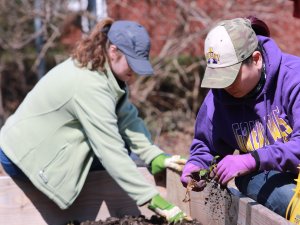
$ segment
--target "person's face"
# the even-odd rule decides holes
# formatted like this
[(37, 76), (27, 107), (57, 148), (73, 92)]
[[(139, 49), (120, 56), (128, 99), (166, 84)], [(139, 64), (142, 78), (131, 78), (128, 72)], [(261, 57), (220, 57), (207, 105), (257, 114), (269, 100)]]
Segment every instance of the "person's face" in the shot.
[(132, 71), (127, 62), (125, 55), (121, 52), (119, 51), (115, 45), (110, 45), (108, 52), (109, 56), (110, 64), (113, 74), (114, 72), (115, 77), (129, 85), (133, 83), (134, 83), (137, 78), (137, 74)]
[(225, 91), (235, 98), (241, 98), (245, 96), (257, 85), (259, 81), (261, 76), (262, 64), (262, 57), (260, 52), (259, 51), (255, 51), (252, 55), (253, 59), (253, 62), (248, 64), (242, 64), (242, 65), (235, 81), (229, 86), (225, 88)]

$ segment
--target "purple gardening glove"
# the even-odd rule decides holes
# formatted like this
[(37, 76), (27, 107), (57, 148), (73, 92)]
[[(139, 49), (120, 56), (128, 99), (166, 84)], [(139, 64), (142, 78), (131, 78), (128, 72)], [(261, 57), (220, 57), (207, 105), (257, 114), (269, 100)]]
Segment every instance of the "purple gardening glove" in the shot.
[(239, 176), (245, 175), (255, 170), (256, 168), (256, 162), (253, 156), (249, 153), (248, 154), (238, 155), (228, 155), (225, 157), (218, 163), (217, 168), (214, 169), (215, 174), (216, 174), (215, 178), (220, 184), (225, 185), (233, 178)]
[(196, 191), (202, 191), (205, 187), (206, 185), (206, 181), (205, 180), (201, 180), (199, 176), (199, 173), (202, 168), (191, 163), (187, 163), (183, 169), (183, 171), (180, 179), (184, 187), (187, 187), (187, 184), (193, 179), (197, 181), (194, 185), (193, 189), (191, 190)]

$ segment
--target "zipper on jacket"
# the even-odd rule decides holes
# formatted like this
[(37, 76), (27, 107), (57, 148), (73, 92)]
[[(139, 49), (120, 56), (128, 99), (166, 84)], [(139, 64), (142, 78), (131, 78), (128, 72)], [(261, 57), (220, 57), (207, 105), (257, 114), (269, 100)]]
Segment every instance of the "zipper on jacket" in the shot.
[(47, 184), (48, 183), (48, 179), (46, 175), (44, 174), (44, 170), (40, 170), (39, 173), (39, 175), (44, 182), (45, 183)]

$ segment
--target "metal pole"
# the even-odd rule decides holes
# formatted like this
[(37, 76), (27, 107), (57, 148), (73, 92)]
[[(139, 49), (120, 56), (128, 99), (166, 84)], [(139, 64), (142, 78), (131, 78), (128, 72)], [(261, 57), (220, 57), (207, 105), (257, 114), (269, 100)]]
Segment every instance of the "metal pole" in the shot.
[[(37, 67), (38, 79), (40, 79), (45, 73), (45, 62), (44, 58), (41, 58), (39, 63)], [(41, 33), (35, 40), (35, 45), (38, 55), (41, 51), (43, 46), (44, 39), (43, 41), (43, 36)], [(42, 20), (40, 16), (35, 16), (34, 21), (34, 27), (36, 33), (42, 29)], [(43, 3), (44, 3), (43, 0), (35, 0), (34, 3), (34, 7), (36, 12), (40, 12), (42, 11)]]

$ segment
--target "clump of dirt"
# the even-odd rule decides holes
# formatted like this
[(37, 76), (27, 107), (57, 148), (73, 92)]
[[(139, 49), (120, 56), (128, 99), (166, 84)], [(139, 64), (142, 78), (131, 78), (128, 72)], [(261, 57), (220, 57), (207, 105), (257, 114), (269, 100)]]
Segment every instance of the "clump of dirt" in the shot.
[(206, 198), (205, 196), (205, 199), (204, 204), (208, 206), (210, 210), (212, 217), (213, 220), (217, 220), (224, 221), (226, 216), (228, 216), (228, 213), (232, 203), (232, 195), (230, 191), (227, 187), (222, 186), (219, 184), (215, 182), (211, 182), (206, 186), (206, 190), (208, 193)]
[[(188, 184), (187, 184), (185, 197), (182, 202), (189, 202), (191, 199), (190, 192), (194, 189), (200, 191), (205, 191), (205, 197), (204, 204), (208, 207), (213, 220), (225, 221), (225, 217), (229, 217), (228, 213), (232, 203), (232, 196), (231, 192), (227, 186), (223, 186), (218, 183), (215, 178), (215, 174), (214, 170), (217, 166), (217, 160), (220, 156), (216, 156), (211, 163), (210, 167), (207, 169), (200, 170), (200, 172), (196, 172), (191, 174), (191, 178)], [(202, 188), (201, 186), (202, 181)]]
[[(140, 216), (136, 217), (127, 215), (121, 218), (111, 217), (108, 218), (104, 221), (101, 220), (97, 221), (93, 221), (77, 222), (71, 222), (66, 225), (169, 225), (169, 223), (163, 218), (155, 215), (150, 218), (151, 219), (147, 219), (143, 216)], [(176, 223), (174, 224), (179, 225), (202, 225), (201, 223), (194, 219), (193, 221), (184, 221)]]
[[(210, 210), (209, 209), (211, 216), (212, 214), (212, 220), (217, 220), (224, 221), (226, 216), (229, 216), (228, 213), (232, 203), (232, 195), (230, 191), (227, 187), (223, 186), (212, 180), (209, 180), (206, 185), (206, 186), (203, 191), (205, 192), (205, 196), (204, 203)], [(193, 179), (188, 183), (186, 190), (185, 199), (184, 197), (183, 202), (188, 202), (191, 200), (190, 193), (194, 187), (194, 186), (197, 181)]]

